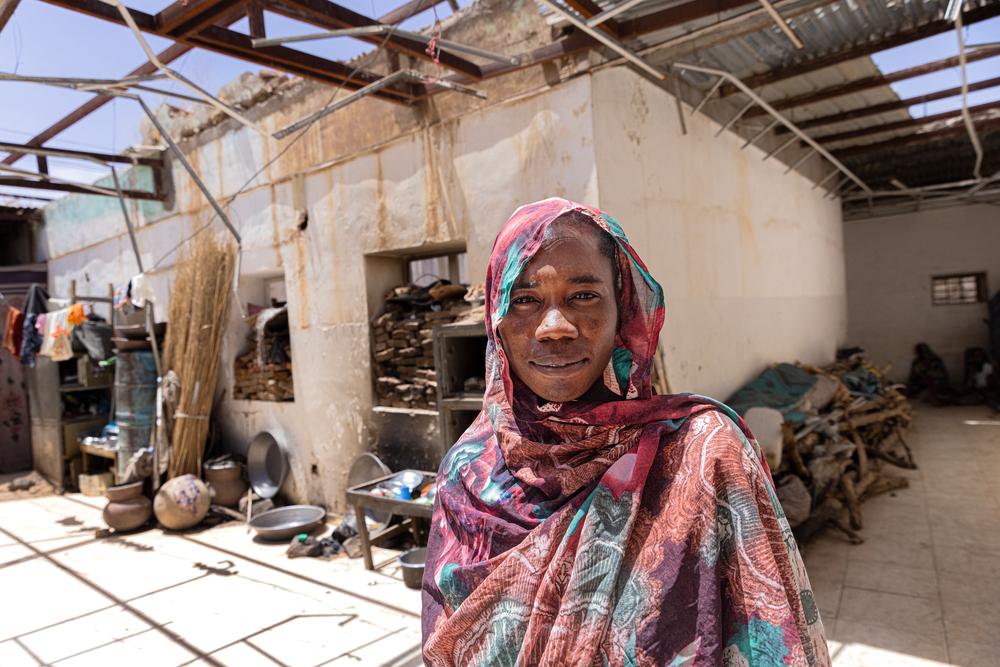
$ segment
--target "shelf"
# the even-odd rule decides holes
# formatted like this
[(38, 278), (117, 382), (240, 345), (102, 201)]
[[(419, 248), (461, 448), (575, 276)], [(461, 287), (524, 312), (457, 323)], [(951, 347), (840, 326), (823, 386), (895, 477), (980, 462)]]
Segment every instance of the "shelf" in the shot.
[(72, 392), (96, 390), (109, 389), (113, 388), (113, 384), (109, 384), (89, 386), (76, 384), (69, 385), (62, 385), (58, 388), (60, 392)]
[(434, 416), (438, 416), (438, 412), (439, 411), (421, 408), (409, 408), (389, 406), (374, 406), (372, 410), (376, 413), (397, 414), (409, 415), (412, 416), (417, 415)]
[(82, 416), (63, 418), (60, 421), (63, 425), (81, 423), (95, 421), (102, 421), (107, 424), (110, 419), (109, 415), (84, 415)]
[(440, 399), (440, 405), (445, 408), (455, 410), (473, 410), (478, 411), (482, 409), (484, 397), (483, 394), (463, 394)]

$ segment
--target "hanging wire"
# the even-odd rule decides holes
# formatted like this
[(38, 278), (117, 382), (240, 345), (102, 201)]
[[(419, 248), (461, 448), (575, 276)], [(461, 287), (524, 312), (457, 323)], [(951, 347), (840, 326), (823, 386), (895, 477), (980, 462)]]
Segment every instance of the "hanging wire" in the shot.
[[(259, 176), (288, 152), (311, 128), (319, 118), (316, 118), (291, 139), (288, 144), (256, 172), (232, 195), (227, 200), (224, 206), (228, 206), (254, 182)], [(324, 106), (324, 108), (333, 103), (348, 81), (360, 70), (367, 67), (382, 50), (393, 35), (398, 25), (403, 21), (398, 21), (385, 35), (378, 47), (359, 62), (348, 75), (336, 88)], [(213, 213), (212, 217), (203, 225), (169, 249), (152, 265), (151, 270), (158, 268), (164, 261), (182, 246), (210, 227), (217, 217), (217, 213)]]

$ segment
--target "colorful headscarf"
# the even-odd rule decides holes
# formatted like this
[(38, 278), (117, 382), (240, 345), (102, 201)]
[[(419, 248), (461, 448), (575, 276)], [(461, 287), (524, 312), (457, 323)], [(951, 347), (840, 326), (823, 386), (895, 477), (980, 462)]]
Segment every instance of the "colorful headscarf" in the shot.
[[(696, 395), (653, 396), (650, 373), (664, 314), (663, 294), (615, 220), (592, 208), (555, 198), (518, 208), (497, 237), (487, 272), (487, 385), (482, 412), (446, 456), (440, 468), (423, 587), (424, 658), (428, 665), (713, 665), (830, 664), (822, 627), (799, 553), (757, 445), (737, 414), (718, 402)], [(582, 214), (614, 239), (621, 282), (619, 336), (603, 382), (622, 399), (603, 402), (542, 403), (512, 373), (497, 331), (508, 309), (512, 286), (556, 219), (570, 213)]]

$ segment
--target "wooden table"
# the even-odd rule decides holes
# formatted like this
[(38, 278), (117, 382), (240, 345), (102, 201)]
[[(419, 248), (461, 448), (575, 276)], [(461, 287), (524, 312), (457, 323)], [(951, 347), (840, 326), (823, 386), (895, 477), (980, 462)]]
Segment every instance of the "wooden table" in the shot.
[[(117, 459), (117, 450), (99, 446), (80, 443), (79, 447), (82, 457), (82, 471), (89, 474), (89, 464), (88, 457), (93, 456), (109, 459), (114, 463)], [(117, 466), (113, 464), (111, 470), (114, 479), (117, 481)]]
[[(418, 519), (430, 519), (432, 515), (432, 505), (371, 494), (371, 490), (381, 483), (391, 479), (400, 473), (398, 472), (348, 488), (347, 495), (348, 501), (353, 505), (366, 569), (375, 571), (371, 549), (372, 545), (408, 530), (412, 533), (416, 543), (420, 544), (420, 531), (417, 523)], [(398, 516), (406, 517), (402, 523), (384, 528), (373, 535), (369, 535), (365, 517), (365, 509), (380, 510)], [(435, 472), (417, 471), (424, 476), (421, 488), (435, 481)], [(377, 566), (381, 568), (391, 560)]]

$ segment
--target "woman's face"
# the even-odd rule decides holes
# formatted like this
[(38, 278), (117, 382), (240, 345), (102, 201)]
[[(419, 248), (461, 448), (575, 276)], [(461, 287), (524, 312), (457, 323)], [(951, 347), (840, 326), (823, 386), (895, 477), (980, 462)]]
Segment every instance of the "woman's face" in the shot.
[(530, 389), (542, 399), (553, 402), (565, 402), (580, 398), (601, 378), (613, 352), (618, 323), (615, 280), (611, 260), (601, 249), (603, 232), (592, 224), (557, 221), (550, 226), (541, 248), (527, 264), (512, 288), (509, 310), (501, 321), (499, 332), (513, 372)]

